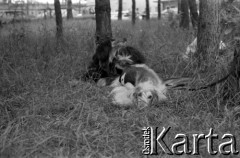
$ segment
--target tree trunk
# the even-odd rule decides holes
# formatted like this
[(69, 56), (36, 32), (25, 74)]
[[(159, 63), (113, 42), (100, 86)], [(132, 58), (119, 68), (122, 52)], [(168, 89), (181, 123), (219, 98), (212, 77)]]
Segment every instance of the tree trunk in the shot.
[(67, 19), (72, 19), (73, 18), (72, 7), (72, 0), (67, 0)]
[(150, 11), (149, 4), (149, 0), (146, 0), (146, 20), (149, 20), (150, 18)]
[(122, 0), (119, 0), (118, 13), (118, 20), (122, 20)]
[(178, 0), (178, 14), (182, 13), (181, 12), (181, 0)]
[(27, 0), (26, 5), (27, 15), (29, 15), (29, 4), (28, 0)]
[(197, 28), (198, 21), (198, 17), (197, 6), (196, 0), (188, 0), (190, 11), (190, 15), (192, 23), (193, 28)]
[(56, 31), (57, 38), (61, 37), (63, 33), (62, 20), (61, 8), (59, 0), (54, 0), (55, 13), (56, 19), (57, 33)]
[(189, 29), (189, 9), (188, 0), (181, 0), (180, 9), (181, 7), (181, 16), (180, 27), (184, 28), (185, 29)]
[(52, 15), (52, 9), (50, 7), (49, 11), (50, 9), (50, 18), (54, 17)]
[(111, 21), (111, 17), (110, 13), (111, 11), (110, 4), (110, 0), (95, 0), (95, 4), (96, 18), (96, 43), (101, 43), (101, 41), (110, 40), (112, 38)]
[(206, 68), (209, 63), (210, 56), (215, 56), (218, 51), (220, 39), (220, 8), (222, 0), (201, 0), (200, 3), (200, 13), (198, 23), (197, 45), (198, 66), (203, 68), (204, 69)]
[(161, 17), (161, 0), (158, 0), (158, 18), (160, 21)]
[(134, 0), (132, 0), (132, 23), (134, 26), (136, 19), (136, 1)]

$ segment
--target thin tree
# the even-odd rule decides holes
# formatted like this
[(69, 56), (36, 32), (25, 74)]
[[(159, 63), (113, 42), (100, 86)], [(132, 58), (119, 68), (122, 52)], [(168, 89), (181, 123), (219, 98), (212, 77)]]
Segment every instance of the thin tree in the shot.
[(190, 12), (190, 15), (193, 28), (196, 28), (198, 23), (198, 12), (196, 0), (188, 0)]
[(101, 41), (110, 40), (112, 37), (111, 22), (111, 18), (110, 14), (111, 10), (110, 5), (110, 0), (95, 0), (95, 4), (96, 18), (96, 41), (97, 43), (101, 43)]
[(217, 53), (218, 51), (220, 39), (220, 10), (221, 4), (223, 0), (201, 0), (200, 3), (200, 13), (198, 21), (198, 25), (197, 44), (198, 66), (201, 66), (201, 70), (203, 67), (203, 71), (205, 69), (209, 62), (210, 56), (215, 55), (215, 51)]
[(132, 23), (134, 26), (136, 19), (136, 1), (134, 0), (132, 0)]
[(158, 0), (158, 18), (160, 21), (161, 17), (161, 0)]
[(62, 37), (63, 33), (62, 19), (61, 6), (59, 0), (54, 0), (55, 13), (56, 19), (56, 24), (57, 30), (56, 28), (57, 32), (56, 31), (57, 38)]
[(181, 0), (176, 1), (178, 2), (178, 14), (182, 13), (181, 12)]
[(118, 13), (118, 20), (122, 20), (122, 0), (119, 0)]
[(146, 20), (149, 20), (150, 18), (150, 11), (149, 4), (149, 0), (146, 0)]
[(181, 14), (180, 27), (185, 29), (189, 29), (189, 20), (190, 22), (189, 17), (189, 9), (188, 0), (181, 0), (180, 6), (181, 10)]
[(72, 0), (67, 0), (67, 19), (72, 19), (73, 18), (72, 7)]
[(27, 0), (26, 3), (27, 16), (28, 14), (29, 16), (29, 1)]

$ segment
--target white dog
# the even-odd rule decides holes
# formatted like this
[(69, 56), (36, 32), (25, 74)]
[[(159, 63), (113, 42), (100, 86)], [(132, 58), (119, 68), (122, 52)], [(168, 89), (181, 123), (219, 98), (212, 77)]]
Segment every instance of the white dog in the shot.
[(103, 86), (110, 85), (113, 89), (110, 94), (113, 103), (123, 106), (136, 105), (140, 109), (155, 104), (159, 101), (167, 99), (166, 94), (167, 90), (171, 88), (176, 88), (181, 87), (186, 85), (186, 81), (189, 81), (189, 78), (183, 78), (164, 80), (160, 79), (158, 75), (150, 68), (144, 64), (137, 64), (131, 66), (123, 72), (123, 74), (111, 81), (107, 79), (100, 79), (98, 83), (97, 82), (98, 86)]

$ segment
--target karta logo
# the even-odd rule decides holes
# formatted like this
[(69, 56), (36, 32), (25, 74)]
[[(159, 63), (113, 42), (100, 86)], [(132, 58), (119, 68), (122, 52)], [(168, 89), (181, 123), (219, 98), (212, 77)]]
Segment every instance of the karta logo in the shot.
[[(152, 127), (145, 127), (144, 129), (143, 127), (143, 132), (144, 144), (142, 152), (145, 155), (158, 155), (158, 148), (159, 148), (165, 153), (169, 155), (180, 155), (184, 154), (193, 155), (200, 155), (199, 149), (200, 147), (200, 143), (199, 145), (200, 140), (204, 141), (205, 140), (207, 152), (211, 155), (215, 155), (219, 153), (223, 155), (231, 155), (229, 154), (237, 155), (240, 153), (239, 152), (236, 148), (236, 137), (231, 134), (223, 134), (220, 138), (220, 140), (218, 135), (213, 133), (213, 129), (211, 127), (208, 134), (207, 135), (203, 134), (192, 134), (191, 136), (184, 134), (176, 134), (174, 138), (175, 143), (171, 145), (167, 144), (164, 140), (164, 138), (168, 133), (170, 131), (171, 127), (166, 128), (164, 126), (162, 130), (159, 135), (158, 128), (156, 126), (154, 130)], [(220, 142), (220, 145), (219, 143), (217, 149), (213, 149), (214, 139), (216, 142)], [(190, 144), (189, 139), (191, 139), (192, 144)], [(191, 145), (191, 150), (190, 148)]]

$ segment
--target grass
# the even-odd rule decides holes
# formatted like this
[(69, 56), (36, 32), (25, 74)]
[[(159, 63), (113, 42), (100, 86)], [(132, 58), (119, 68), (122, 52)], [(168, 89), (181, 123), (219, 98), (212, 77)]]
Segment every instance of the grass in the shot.
[[(74, 87), (69, 83), (84, 72), (95, 50), (94, 36), (95, 32), (95, 21), (91, 20), (77, 21), (79, 20), (64, 21), (64, 40), (61, 46), (57, 47), (55, 36), (55, 20), (48, 20), (29, 23), (9, 25), (1, 29), (0, 46), (0, 145), (0, 157), (43, 157), (104, 158), (108, 157), (119, 158), (146, 157), (141, 154), (143, 143), (142, 133), (141, 129), (146, 126), (172, 127), (171, 131), (165, 138), (166, 144), (172, 144), (176, 133), (194, 134), (209, 133), (209, 129), (213, 128), (215, 133), (220, 137), (225, 133), (231, 133), (236, 136), (237, 148), (240, 149), (240, 127), (238, 106), (230, 106), (231, 100), (224, 102), (219, 96), (220, 92), (215, 89), (195, 92), (181, 91), (169, 91), (169, 100), (159, 103), (159, 105), (141, 110), (134, 108), (122, 108), (111, 104), (108, 99), (109, 88), (97, 88), (95, 83), (79, 81)], [(171, 29), (165, 24), (157, 21), (139, 22), (133, 27), (129, 21), (113, 21), (112, 26), (113, 33), (115, 38), (127, 37), (129, 45), (136, 47), (144, 53), (148, 60), (148, 65), (161, 74), (163, 78), (187, 76), (196, 78), (196, 85), (202, 85), (208, 83), (225, 74), (228, 67), (228, 61), (222, 60), (213, 60), (206, 73), (197, 73), (194, 62), (186, 62), (181, 59), (181, 53), (185, 52), (186, 47), (193, 39), (192, 32), (179, 29)], [(179, 157), (211, 157), (208, 153), (203, 141), (200, 150), (201, 156), (185, 155)], [(160, 156), (151, 156), (164, 158), (180, 156), (171, 156), (160, 152)], [(216, 141), (213, 148), (218, 149)], [(222, 157), (221, 154), (214, 157)]]

